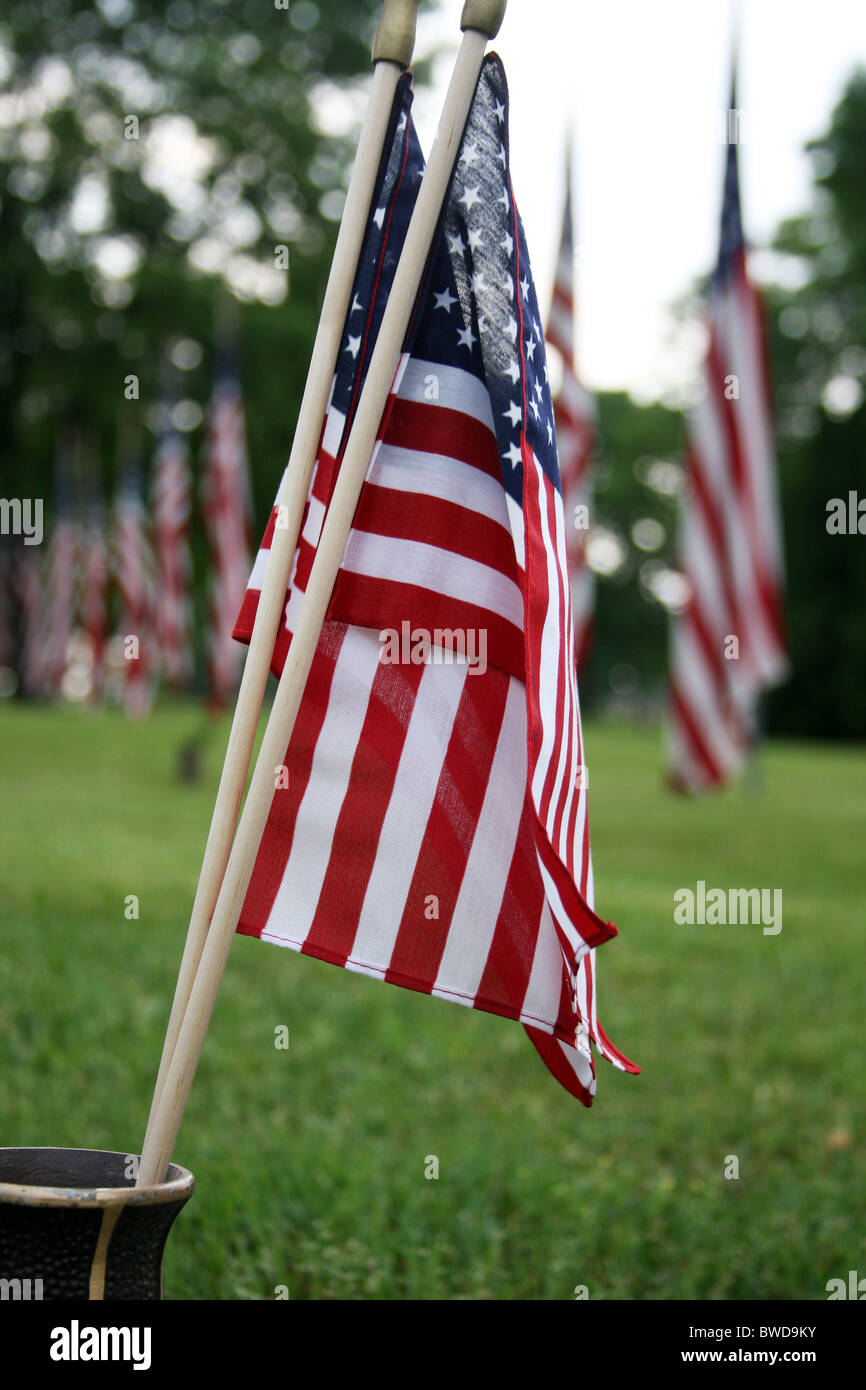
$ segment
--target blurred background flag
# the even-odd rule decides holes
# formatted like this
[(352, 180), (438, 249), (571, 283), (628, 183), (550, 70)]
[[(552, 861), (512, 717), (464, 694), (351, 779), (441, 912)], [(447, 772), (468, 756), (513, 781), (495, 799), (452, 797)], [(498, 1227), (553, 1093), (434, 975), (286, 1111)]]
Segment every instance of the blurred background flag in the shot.
[[(566, 1088), (589, 1106), (596, 1086), (589, 1037), (615, 1065), (634, 1071), (597, 1025), (592, 948), (616, 934), (593, 910), (586, 798), (559, 476), (539, 312), (508, 172), (506, 84), (498, 59), (488, 58), (483, 67), (445, 209), (312, 667), (237, 929), (391, 983), (522, 1021), (546, 1063)], [(286, 613), (289, 635), (350, 428), (360, 382), (420, 176), (421, 156), (405, 110), (399, 117), (384, 187), (374, 200)], [(237, 631), (248, 637), (249, 601)]]
[(250, 564), (251, 500), (246, 447), (244, 409), (237, 364), (237, 346), (234, 325), (227, 322), (228, 309), (223, 306), (214, 390), (209, 414), (201, 488), (201, 503), (211, 562), (208, 647), (210, 703), (218, 708), (232, 696), (239, 681), (242, 651), (233, 640), (233, 626), (246, 592)]
[(96, 702), (101, 701), (104, 686), (105, 654), (108, 630), (108, 574), (109, 562), (101, 475), (98, 462), (91, 456), (88, 460), (85, 487), (85, 515), (82, 545), (82, 572), (81, 621), (90, 656), (90, 699)]
[(742, 767), (757, 738), (758, 702), (762, 690), (779, 682), (788, 671), (783, 619), (783, 562), (769, 381), (761, 298), (748, 277), (739, 188), (736, 79), (732, 84), (718, 263), (711, 280), (707, 317), (709, 344), (704, 366), (704, 390), (687, 426), (687, 487), (681, 516), (680, 560), (690, 591), (683, 611), (672, 617), (670, 653), (670, 707), (668, 723), (668, 776), (674, 786), (692, 792), (724, 783)]
[(167, 363), (164, 371), (159, 444), (154, 464), (153, 489), (153, 521), (156, 581), (156, 631), (159, 654), (160, 674), (168, 686), (177, 691), (187, 690), (192, 682), (194, 670), (192, 635), (192, 574), (189, 541), (191, 498), (191, 479), (189, 457), (185, 441), (172, 422), (172, 411), (177, 403), (178, 393), (171, 366)]
[(581, 666), (588, 652), (592, 635), (594, 596), (594, 577), (586, 562), (586, 547), (591, 500), (591, 466), (595, 434), (593, 399), (579, 382), (575, 366), (575, 335), (574, 331), (576, 256), (572, 227), (571, 147), (566, 153), (566, 184), (564, 217), (546, 337), (547, 343), (559, 353), (562, 364), (561, 384), (554, 398), (554, 415), (565, 520), (575, 642), (576, 662)]
[(126, 714), (137, 718), (150, 712), (154, 693), (154, 573), (152, 539), (143, 497), (143, 467), (138, 454), (129, 449), (123, 463), (116, 506), (114, 565), (120, 602), (120, 631), (123, 664), (122, 703)]
[(21, 544), (15, 548), (13, 559), (13, 583), (18, 612), (18, 664), (20, 689), (23, 696), (32, 699), (40, 698), (44, 692), (44, 663), (42, 658), (43, 612), (43, 586), (42, 581), (43, 559), (41, 547), (32, 547)]
[(78, 520), (75, 471), (78, 460), (78, 444), (74, 455), (69, 440), (59, 443), (55, 458), (55, 516), (47, 552), (41, 645), (41, 659), (43, 663), (42, 693), (52, 697), (60, 694), (66, 668), (69, 643), (73, 634), (80, 577), (81, 551), (81, 534)]

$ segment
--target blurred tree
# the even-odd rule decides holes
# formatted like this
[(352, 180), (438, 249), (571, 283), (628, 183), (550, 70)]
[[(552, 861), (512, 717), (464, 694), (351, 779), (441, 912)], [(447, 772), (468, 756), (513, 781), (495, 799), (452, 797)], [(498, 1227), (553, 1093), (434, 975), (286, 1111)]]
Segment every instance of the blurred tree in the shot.
[[(153, 424), (165, 341), (177, 337), (190, 398), (203, 405), (209, 395), (216, 289), (223, 280), (241, 301), (241, 357), (258, 521), (266, 515), (288, 452), (353, 148), (353, 139), (332, 134), (334, 122), (344, 129), (364, 107), (354, 79), (366, 72), (380, 0), (355, 0), (351, 6), (318, 5), (306, 0), (96, 0), (20, 0), (5, 7), (0, 28), (0, 442), (3, 494), (51, 495), (51, 461), (57, 424), (85, 426), (109, 473), (115, 470), (119, 424)], [(140, 403), (124, 398), (124, 380), (138, 376)], [(201, 410), (186, 407), (182, 425), (195, 434)], [(151, 434), (141, 444), (152, 452)]]
[(770, 728), (787, 734), (862, 739), (866, 734), (866, 645), (863, 638), (863, 610), (866, 599), (866, 534), (829, 534), (827, 504), (833, 497), (847, 500), (850, 490), (866, 499), (866, 403), (863, 396), (866, 377), (866, 72), (855, 73), (835, 111), (827, 134), (810, 145), (818, 194), (813, 212), (782, 225), (775, 242), (783, 272), (767, 296), (773, 314), (771, 347), (777, 396), (778, 445), (788, 574), (787, 608), (793, 671), (790, 681), (769, 697)]
[(668, 620), (666, 606), (674, 576), (678, 495), (683, 475), (678, 461), (682, 436), (681, 415), (660, 403), (642, 407), (625, 392), (600, 392), (596, 396), (598, 450), (593, 467), (593, 499), (588, 558), (597, 575), (593, 644), (580, 678), (581, 699), (587, 709), (611, 702), (626, 710), (645, 710), (658, 705), (664, 694)]

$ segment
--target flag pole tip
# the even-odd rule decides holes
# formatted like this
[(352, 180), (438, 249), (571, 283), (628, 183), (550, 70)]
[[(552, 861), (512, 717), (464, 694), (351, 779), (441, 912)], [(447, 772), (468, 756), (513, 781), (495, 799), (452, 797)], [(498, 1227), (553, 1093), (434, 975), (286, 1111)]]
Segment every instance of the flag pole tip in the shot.
[(420, 0), (385, 0), (373, 45), (372, 56), (374, 64), (383, 61), (393, 62), (405, 68), (411, 63), (415, 40), (417, 16)]
[(461, 20), (461, 28), (464, 32), (468, 29), (480, 31), (490, 39), (495, 38), (501, 26), (506, 10), (506, 0), (465, 0)]

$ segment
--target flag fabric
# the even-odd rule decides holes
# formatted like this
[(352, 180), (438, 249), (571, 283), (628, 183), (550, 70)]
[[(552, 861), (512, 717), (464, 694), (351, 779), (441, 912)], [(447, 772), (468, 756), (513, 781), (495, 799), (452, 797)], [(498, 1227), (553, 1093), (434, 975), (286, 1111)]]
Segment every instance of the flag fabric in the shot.
[(42, 677), (40, 682), (42, 693), (51, 697), (60, 694), (67, 663), (67, 652), (75, 621), (81, 557), (81, 536), (75, 506), (73, 480), (69, 461), (62, 453), (57, 459), (55, 481), (56, 514), (47, 552), (41, 645)]
[[(505, 76), (497, 57), (485, 60), (446, 204), (290, 744), (237, 929), (358, 972), (522, 1022), (552, 1073), (586, 1105), (592, 1104), (596, 1079), (590, 1041), (619, 1068), (637, 1070), (608, 1040), (596, 1016), (595, 948), (617, 932), (594, 911), (584, 760), (575, 676), (562, 499), (541, 326), (522, 230), (510, 187)], [(410, 114), (411, 86), (401, 79), (362, 253), (274, 660), (278, 672), (285, 658), (423, 169)], [(273, 511), (236, 630), (249, 638), (277, 511)]]
[(154, 466), (153, 493), (153, 524), (156, 577), (155, 620), (160, 672), (167, 685), (177, 691), (188, 690), (193, 678), (192, 611), (191, 590), (192, 576), (189, 540), (191, 497), (191, 481), (189, 457), (184, 439), (172, 425), (170, 414), (172, 402), (169, 392), (163, 403), (163, 425)]
[(116, 507), (114, 550), (114, 567), (120, 602), (120, 631), (123, 663), (122, 704), (127, 715), (135, 718), (148, 714), (153, 703), (155, 665), (153, 612), (154, 606), (154, 572), (152, 540), (143, 498), (142, 468), (136, 459), (130, 458), (124, 463)]
[(783, 620), (783, 559), (776, 479), (770, 392), (760, 296), (749, 280), (741, 213), (736, 142), (727, 148), (719, 256), (711, 282), (707, 319), (709, 345), (704, 368), (704, 391), (688, 425), (686, 493), (681, 517), (680, 564), (690, 589), (685, 608), (671, 620), (668, 777), (681, 791), (700, 791), (725, 783), (742, 767), (755, 740), (758, 697), (763, 689), (779, 682), (788, 670)]
[(105, 657), (108, 630), (107, 606), (108, 594), (109, 564), (108, 548), (105, 531), (105, 514), (98, 477), (90, 477), (82, 546), (81, 624), (90, 650), (91, 674), (90, 700), (96, 702), (102, 699), (104, 685)]
[(591, 501), (591, 466), (595, 436), (594, 408), (592, 398), (579, 381), (575, 367), (574, 312), (575, 250), (572, 229), (570, 157), (566, 161), (566, 202), (551, 305), (546, 334), (547, 343), (556, 349), (562, 360), (562, 380), (554, 401), (554, 415), (565, 519), (576, 658), (579, 669), (586, 658), (591, 642), (594, 602), (594, 579), (586, 561), (586, 547)]
[(209, 416), (201, 500), (211, 562), (208, 663), (211, 703), (221, 705), (232, 695), (239, 681), (242, 653), (233, 639), (233, 625), (245, 595), (250, 562), (251, 499), (248, 473), (243, 402), (232, 345), (224, 341), (220, 351)]
[(15, 628), (14, 559), (14, 549), (11, 539), (4, 535), (0, 535), (0, 670), (7, 671), (13, 670), (16, 658)]
[(18, 671), (21, 690), (25, 697), (39, 700), (45, 693), (45, 664), (43, 658), (43, 584), (42, 579), (43, 561), (40, 547), (33, 547), (22, 544), (16, 547), (13, 557), (13, 584), (19, 617), (18, 648)]

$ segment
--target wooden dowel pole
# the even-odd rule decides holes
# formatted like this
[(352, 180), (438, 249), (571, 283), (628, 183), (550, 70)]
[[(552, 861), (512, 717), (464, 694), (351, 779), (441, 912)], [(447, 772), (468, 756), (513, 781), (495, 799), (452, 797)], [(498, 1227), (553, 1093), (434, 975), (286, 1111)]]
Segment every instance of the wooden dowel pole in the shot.
[(163, 1088), (229, 856), (264, 695), (272, 654), (283, 613), (284, 599), (339, 348), (387, 126), (401, 69), (410, 61), (418, 0), (386, 0), (374, 50), (375, 64), (371, 91), (345, 204), (287, 469), (277, 498), (281, 525), (274, 530), (212, 817), (157, 1078), (148, 1129)]
[(465, 30), (430, 159), (423, 178), (329, 509), (326, 517), (296, 629), (276, 695), (174, 1053), (144, 1146), (138, 1180), (144, 1186), (161, 1180), (170, 1161), (274, 793), (274, 769), (283, 762), (374, 446), (378, 427), (394, 377), (404, 339), (478, 79), (488, 36), (476, 29)]

